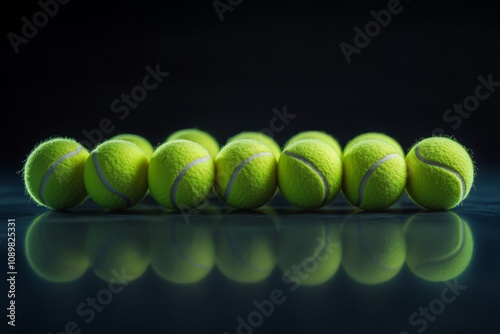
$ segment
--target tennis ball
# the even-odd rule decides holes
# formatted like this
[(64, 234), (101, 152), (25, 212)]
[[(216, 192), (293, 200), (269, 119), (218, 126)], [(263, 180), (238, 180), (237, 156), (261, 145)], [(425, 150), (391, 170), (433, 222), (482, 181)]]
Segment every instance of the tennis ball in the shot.
[(462, 274), (469, 265), (473, 255), (474, 243), (472, 234), (468, 224), (456, 214), (452, 212), (438, 212), (428, 213), (414, 214), (406, 223), (404, 228), (407, 245), (407, 255), (406, 262), (412, 273), (421, 278), (428, 281), (439, 282), (450, 280), (455, 278)]
[(384, 141), (378, 140), (366, 140), (358, 143), (345, 153), (343, 159), (343, 183), (342, 187), (343, 193), (347, 200), (353, 205), (365, 210), (379, 210), (384, 209), (396, 203), (401, 196), (405, 188), (406, 176), (406, 167), (404, 158), (401, 154), (398, 149)]
[(277, 232), (275, 224), (271, 221), (267, 220), (261, 220), (258, 218), (266, 218), (264, 214), (257, 213), (249, 216), (243, 223), (236, 214), (225, 216), (215, 229), (216, 251), (216, 264), (219, 270), (228, 278), (234, 281), (242, 283), (256, 283), (265, 279), (271, 274), (275, 267), (277, 262)]
[(343, 256), (342, 263), (345, 270), (349, 277), (360, 283), (371, 285), (383, 283), (391, 279), (396, 276), (404, 264), (406, 253), (406, 246), (402, 223), (394, 221), (371, 221), (361, 220), (358, 214), (346, 221), (343, 226), (342, 235)]
[(247, 131), (246, 132), (242, 132), (228, 139), (227, 143), (229, 143), (237, 140), (246, 139), (251, 139), (259, 141), (269, 147), (276, 160), (278, 160), (281, 154), (281, 150), (280, 147), (273, 138), (261, 132)]
[(384, 141), (393, 146), (398, 152), (401, 156), (405, 157), (405, 151), (397, 141), (392, 137), (384, 133), (378, 132), (367, 132), (369, 133), (364, 133), (357, 136), (352, 139), (348, 142), (344, 148), (344, 154), (354, 146), (358, 143), (365, 140), (376, 139)]
[(320, 140), (324, 142), (334, 148), (339, 157), (342, 157), (342, 149), (338, 141), (334, 137), (329, 134), (325, 132), (319, 131), (305, 131), (297, 134), (290, 138), (286, 144), (285, 148), (298, 141), (304, 139), (315, 139)]
[(204, 222), (187, 224), (183, 221), (179, 219), (173, 219), (169, 221), (158, 223), (151, 226), (150, 236), (151, 244), (151, 264), (153, 269), (159, 276), (167, 281), (179, 284), (188, 284), (198, 282), (207, 276), (211, 271), (215, 264), (215, 244), (212, 231)]
[(168, 209), (174, 209), (193, 208), (202, 204), (208, 197), (213, 187), (215, 174), (214, 163), (208, 151), (202, 146), (194, 142), (186, 140), (174, 140), (165, 143), (158, 147), (150, 161), (148, 176), (150, 193), (157, 202)]
[(85, 222), (75, 221), (68, 223), (68, 216), (57, 212), (47, 212), (35, 218), (29, 227), (25, 239), (25, 253), (30, 266), (38, 276), (48, 281), (60, 283), (73, 281), (81, 277), (87, 270), (89, 266), (89, 261), (84, 251), (85, 237), (87, 229), (87, 225)]
[(96, 276), (107, 282), (115, 281), (124, 284), (120, 280), (132, 281), (135, 280), (143, 275), (150, 263), (149, 244), (149, 232), (147, 226), (144, 222), (126, 221), (114, 221), (94, 219), (89, 225), (85, 245), (85, 253), (89, 259), (92, 268)]
[(329, 145), (319, 140), (313, 139), (305, 139), (296, 142), (285, 148), (278, 162), (278, 181), (279, 189), (287, 200), (294, 205), (307, 209), (318, 208), (324, 206), (330, 202), (337, 196), (340, 191), (342, 179), (342, 163), (340, 158), (334, 149)]
[(223, 147), (217, 156), (215, 161), (216, 173), (215, 189), (219, 197), (230, 206), (239, 209), (252, 209), (260, 207), (269, 201), (274, 195), (277, 188), (277, 162), (268, 146), (256, 140), (246, 139), (241, 139), (230, 143)]
[(87, 197), (87, 193), (84, 183), (84, 170), (85, 162), (89, 154), (87, 150), (73, 139), (65, 138), (53, 138), (41, 143), (32, 150), (24, 164), (23, 173), (24, 182), (26, 191), (37, 204), (58, 210), (68, 209), (82, 203)]
[(166, 142), (173, 140), (183, 139), (192, 141), (201, 145), (208, 151), (213, 160), (215, 158), (220, 150), (220, 146), (216, 139), (208, 133), (198, 129), (193, 128), (189, 129), (185, 129), (177, 131), (173, 133), (167, 138)]
[(449, 138), (441, 137), (431, 137), (423, 140), (415, 144), (411, 149), (407, 156), (406, 161), (408, 172), (408, 178), (406, 188), (409, 197), (417, 204), (425, 209), (434, 210), (440, 210), (451, 209), (458, 205), (468, 196), (474, 180), (474, 164), (466, 149), (459, 143)]
[(148, 170), (149, 160), (141, 149), (136, 145), (130, 142), (122, 140), (109, 140), (97, 146), (92, 152), (85, 163), (84, 178), (85, 186), (89, 195), (97, 204), (106, 209), (117, 210), (125, 209), (133, 206), (143, 199), (148, 190)]
[(123, 140), (131, 142), (135, 144), (141, 148), (149, 160), (151, 158), (154, 152), (154, 149), (151, 143), (145, 138), (141, 136), (134, 134), (119, 134), (109, 139), (112, 140)]
[(278, 264), (283, 273), (282, 276), (282, 281), (287, 284), (292, 291), (297, 289), (300, 285), (309, 286), (313, 286), (322, 284), (330, 280), (336, 273), (340, 265), (342, 256), (341, 239), (341, 225), (336, 223), (326, 223), (322, 221), (305, 221), (303, 216), (291, 216), (281, 228), (279, 232), (279, 241)]

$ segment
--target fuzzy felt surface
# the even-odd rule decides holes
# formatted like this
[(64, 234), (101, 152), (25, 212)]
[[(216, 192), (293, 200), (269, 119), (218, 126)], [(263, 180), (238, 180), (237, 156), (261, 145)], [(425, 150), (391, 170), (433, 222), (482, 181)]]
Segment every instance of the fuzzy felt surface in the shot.
[(405, 188), (407, 172), (404, 158), (400, 153), (398, 149), (384, 141), (375, 139), (361, 141), (344, 154), (343, 161), (344, 178), (342, 187), (343, 193), (347, 200), (353, 205), (365, 210), (381, 210), (389, 207), (393, 204), (397, 202), (403, 193)]
[(337, 140), (331, 135), (325, 132), (319, 131), (303, 131), (291, 137), (286, 143), (285, 148), (300, 140), (307, 139), (315, 139), (320, 140), (328, 144), (333, 147), (337, 154), (342, 158), (342, 150), (341, 146)]
[(468, 195), (473, 184), (474, 178), (474, 164), (467, 150), (459, 143), (449, 138), (441, 137), (431, 137), (423, 140), (414, 145), (406, 157), (406, 161), (408, 172), (408, 178), (406, 189), (411, 199), (417, 204), (424, 208), (432, 210), (441, 210), (450, 209), (460, 204)]
[(89, 195), (97, 204), (106, 209), (115, 210), (122, 210), (133, 206), (143, 199), (148, 189), (148, 181), (147, 177), (148, 173), (149, 160), (143, 151), (136, 145), (130, 142), (122, 140), (109, 140), (99, 145), (92, 151), (85, 164), (84, 179), (86, 188)]
[(208, 151), (201, 145), (191, 141), (185, 140), (173, 140), (165, 143), (158, 147), (151, 159), (148, 174), (148, 179), (150, 192), (154, 199), (161, 205), (169, 209), (176, 209), (187, 210), (201, 205), (207, 198), (213, 188), (215, 173), (214, 163)]
[(333, 148), (324, 142), (316, 139), (305, 139), (296, 142), (286, 147), (280, 158), (278, 165), (278, 182), (280, 191), (289, 202), (296, 206), (309, 209), (321, 207), (329, 203), (337, 196), (340, 191), (342, 179), (342, 163), (340, 158)]
[(281, 149), (274, 139), (265, 134), (260, 132), (246, 131), (247, 132), (242, 132), (228, 139), (228, 143), (238, 140), (243, 139), (251, 139), (259, 141), (263, 143), (268, 146), (271, 150), (277, 161), (279, 158), (281, 153)]
[(189, 140), (199, 144), (203, 146), (209, 153), (213, 160), (215, 159), (220, 149), (220, 146), (216, 139), (213, 136), (206, 132), (198, 129), (193, 128), (191, 129), (185, 129), (177, 131), (173, 133), (168, 137), (166, 141), (176, 140), (180, 139)]
[(84, 168), (85, 162), (89, 154), (87, 150), (74, 140), (67, 138), (54, 138), (43, 142), (34, 148), (26, 160), (23, 171), (24, 182), (27, 193), (40, 205), (59, 210), (68, 209), (73, 207), (83, 202), (87, 197), (87, 192), (84, 185)]
[(151, 143), (145, 138), (141, 136), (134, 134), (130, 134), (126, 133), (128, 134), (120, 134), (113, 137), (110, 139), (116, 139), (123, 140), (131, 142), (135, 144), (141, 148), (149, 159), (151, 158), (154, 152), (154, 149)]
[(390, 136), (384, 133), (376, 132), (368, 132), (359, 135), (353, 138), (348, 142), (344, 148), (344, 153), (345, 153), (358, 143), (365, 140), (376, 139), (384, 141), (390, 144), (395, 147), (401, 156), (405, 156), (405, 152), (397, 140)]
[(220, 198), (232, 207), (240, 209), (252, 209), (260, 207), (269, 201), (275, 193), (277, 186), (277, 162), (270, 148), (266, 145), (256, 140), (248, 139), (240, 139), (232, 142), (223, 147), (217, 157), (215, 162), (216, 168), (216, 178), (215, 189)]

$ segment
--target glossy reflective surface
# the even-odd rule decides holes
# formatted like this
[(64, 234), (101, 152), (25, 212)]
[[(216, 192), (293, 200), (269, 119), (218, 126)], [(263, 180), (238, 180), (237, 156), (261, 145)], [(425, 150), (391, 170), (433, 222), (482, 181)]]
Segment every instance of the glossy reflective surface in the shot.
[[(214, 198), (201, 211), (182, 214), (165, 212), (149, 197), (141, 204), (125, 212), (114, 213), (104, 212), (89, 201), (71, 212), (53, 212), (37, 207), (24, 196), (19, 180), (4, 178), (1, 194), (2, 212), (1, 258), (7, 263), (6, 228), (8, 218), (16, 219), (16, 331), (55, 333), (135, 333), (139, 332), (190, 333), (453, 333), (496, 332), (499, 327), (500, 268), (498, 261), (500, 246), (498, 176), (492, 172), (485, 172), (477, 179), (476, 189), (461, 207), (449, 212), (423, 212), (405, 197), (387, 212), (365, 213), (354, 210), (341, 196), (328, 206), (317, 211), (300, 211), (289, 206), (279, 195), (267, 206), (259, 210), (244, 212), (230, 210)], [(2, 295), (9, 288), (2, 282)]]

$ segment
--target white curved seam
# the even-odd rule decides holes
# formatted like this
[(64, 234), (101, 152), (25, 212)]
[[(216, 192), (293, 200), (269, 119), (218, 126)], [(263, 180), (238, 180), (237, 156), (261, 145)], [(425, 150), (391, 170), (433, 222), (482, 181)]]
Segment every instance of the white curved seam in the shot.
[(272, 153), (268, 152), (261, 152), (256, 154), (255, 154), (246, 159), (234, 170), (232, 174), (225, 193), (224, 199), (227, 201), (229, 197), (232, 190), (232, 188), (237, 176), (244, 167), (253, 160), (259, 157), (264, 156), (272, 156)]
[(461, 184), (461, 188), (462, 192), (461, 197), (462, 201), (464, 199), (466, 186), (465, 187), (465, 182), (460, 174), (455, 170), (448, 166), (438, 162), (427, 159), (421, 155), (421, 154), (417, 145), (415, 148), (415, 153), (418, 159), (427, 164), (445, 169), (456, 176)]
[(171, 201), (172, 205), (176, 208), (178, 208), (176, 200), (176, 196), (178, 187), (180, 182), (189, 169), (193, 167), (194, 166), (207, 161), (210, 159), (210, 155), (207, 155), (207, 156), (200, 158), (194, 160), (183, 168), (177, 176), (172, 186), (171, 193)]
[(115, 189), (108, 181), (105, 177), (104, 174), (101, 169), (97, 158), (97, 154), (95, 152), (94, 154), (92, 154), (93, 158), (94, 166), (99, 178), (105, 187), (113, 194), (119, 197), (125, 201), (128, 208), (132, 206), (132, 201), (129, 197)]
[(83, 149), (82, 146), (78, 146), (78, 148), (71, 152), (67, 153), (62, 156), (51, 165), (49, 169), (45, 174), (42, 180), (39, 192), (39, 195), (42, 202), (45, 203), (44, 191), (50, 177), (54, 172), (57, 167), (65, 160), (76, 155)]
[(322, 206), (326, 204), (328, 200), (329, 190), (328, 182), (327, 181), (325, 177), (317, 168), (313, 163), (304, 157), (297, 154), (289, 151), (288, 151), (283, 152), (287, 155), (297, 159), (307, 165), (312, 169), (314, 173), (316, 173), (321, 180), (323, 184), (324, 190), (324, 194), (323, 199), (321, 204)]
[(370, 177), (380, 165), (389, 160), (395, 157), (401, 157), (401, 155), (397, 154), (393, 153), (395, 154), (390, 154), (379, 160), (371, 166), (367, 173), (364, 176), (360, 186), (358, 198), (356, 205), (359, 206), (362, 204), (363, 200), (364, 191), (367, 183)]

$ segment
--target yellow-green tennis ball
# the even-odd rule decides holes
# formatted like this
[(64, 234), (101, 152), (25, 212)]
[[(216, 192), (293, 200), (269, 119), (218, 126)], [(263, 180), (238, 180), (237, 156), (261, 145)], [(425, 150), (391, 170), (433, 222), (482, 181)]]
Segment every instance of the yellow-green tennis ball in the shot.
[(99, 205), (104, 208), (112, 210), (119, 210), (129, 208), (140, 202), (148, 190), (148, 170), (149, 160), (141, 149), (136, 145), (130, 142), (122, 140), (109, 140), (99, 145), (92, 151), (85, 164), (84, 178), (85, 186), (90, 197)]
[(173, 133), (167, 138), (166, 142), (173, 140), (183, 139), (192, 141), (201, 145), (208, 151), (213, 160), (215, 159), (220, 149), (220, 145), (214, 137), (208, 133), (198, 129), (193, 128), (189, 129), (185, 129), (177, 131)]
[(151, 262), (153, 270), (162, 278), (170, 282), (180, 284), (189, 284), (198, 282), (207, 276), (211, 271), (215, 264), (215, 244), (212, 232), (209, 226), (205, 226), (204, 222), (187, 224), (182, 221), (169, 221), (152, 225), (150, 233), (151, 237)]
[(161, 205), (169, 209), (184, 210), (197, 207), (205, 202), (213, 188), (215, 173), (214, 162), (206, 149), (202, 146), (194, 142), (186, 140), (174, 140), (165, 143), (158, 147), (150, 161), (148, 176), (150, 193), (155, 200)]
[(131, 222), (100, 220), (95, 220), (89, 224), (85, 245), (85, 252), (90, 261), (95, 274), (104, 281), (120, 284), (120, 279), (124, 278), (127, 282), (135, 280), (142, 276), (148, 267), (150, 262), (149, 243), (149, 234), (147, 226), (144, 222)]
[(406, 178), (407, 174), (405, 160), (400, 151), (393, 146), (381, 140), (366, 140), (358, 143), (345, 153), (343, 159), (343, 183), (342, 187), (343, 193), (347, 200), (353, 205), (365, 210), (379, 210), (387, 208), (397, 202), (401, 196), (405, 188)]
[(342, 261), (343, 266), (348, 276), (358, 282), (371, 285), (385, 282), (391, 279), (398, 274), (404, 263), (406, 255), (406, 246), (402, 223), (398, 222), (366, 221), (348, 219), (343, 226), (342, 235), (343, 258)]
[(116, 139), (128, 141), (133, 143), (140, 147), (144, 152), (148, 158), (149, 159), (151, 158), (154, 152), (154, 149), (151, 143), (145, 138), (141, 136), (134, 134), (119, 134), (109, 139), (112, 140)]
[(84, 183), (84, 170), (85, 162), (89, 154), (86, 149), (73, 139), (65, 138), (54, 138), (43, 142), (34, 148), (34, 149), (29, 155), (24, 165), (23, 172), (24, 183), (26, 190), (33, 200), (39, 204), (54, 209), (59, 210), (68, 209), (80, 204), (87, 198), (87, 192)]
[(280, 146), (276, 142), (273, 138), (261, 132), (247, 131), (246, 132), (242, 132), (228, 139), (227, 143), (229, 143), (237, 140), (246, 139), (251, 139), (259, 141), (263, 143), (268, 146), (276, 159), (277, 160), (279, 159), (281, 152)]
[(273, 196), (277, 188), (277, 162), (268, 146), (256, 140), (246, 139), (241, 139), (230, 143), (223, 147), (217, 156), (215, 161), (216, 169), (216, 174), (215, 189), (219, 197), (230, 206), (239, 209), (252, 209), (257, 208), (267, 203)]
[(408, 154), (406, 160), (408, 172), (408, 179), (406, 187), (408, 194), (413, 201), (420, 206), (426, 209), (433, 210), (444, 210), (453, 208), (461, 203), (468, 195), (473, 184), (474, 178), (474, 164), (466, 149), (459, 143), (449, 138), (441, 137), (431, 137), (423, 140), (414, 145)]
[[(217, 227), (215, 232), (216, 248), (216, 264), (219, 270), (228, 278), (234, 281), (242, 283), (254, 283), (259, 282), (265, 279), (271, 274), (275, 267), (277, 262), (277, 231), (274, 223), (266, 220), (260, 224), (258, 220), (246, 222), (242, 224), (236, 215), (228, 215), (221, 224)], [(266, 219), (265, 215), (256, 215)]]
[(474, 243), (473, 237), (468, 224), (453, 212), (436, 212), (434, 213), (422, 213), (412, 216), (405, 225), (405, 233), (407, 245), (407, 255), (406, 262), (411, 271), (417, 276), (425, 280), (436, 282), (447, 281), (455, 278), (462, 274), (469, 265), (473, 255)]
[(279, 231), (279, 241), (278, 264), (283, 273), (282, 280), (293, 291), (297, 289), (300, 285), (311, 286), (322, 284), (330, 280), (336, 273), (340, 265), (342, 256), (341, 239), (341, 225), (321, 222), (308, 222), (304, 223), (304, 217), (299, 217), (295, 222), (292, 215)]
[(89, 261), (84, 251), (85, 237), (87, 229), (86, 223), (79, 221), (68, 223), (68, 216), (55, 212), (48, 212), (35, 218), (27, 230), (25, 241), (25, 253), (30, 266), (38, 276), (48, 281), (60, 283), (73, 281), (79, 278), (85, 273), (89, 266)]
[(337, 196), (340, 191), (342, 180), (342, 163), (340, 158), (334, 149), (329, 145), (322, 141), (314, 139), (305, 139), (296, 142), (285, 148), (278, 162), (278, 183), (280, 191), (289, 202), (299, 207), (309, 209), (322, 207), (329, 203)]
[(384, 133), (376, 132), (367, 132), (369, 133), (364, 133), (357, 136), (352, 139), (348, 142), (344, 148), (344, 154), (354, 146), (358, 143), (365, 140), (376, 139), (384, 141), (391, 145), (403, 156), (405, 156), (405, 152), (397, 140), (390, 136)]
[(322, 131), (305, 131), (297, 134), (290, 138), (286, 144), (285, 148), (296, 142), (300, 140), (307, 139), (315, 139), (320, 140), (324, 142), (333, 147), (337, 154), (342, 158), (342, 149), (338, 141), (334, 137), (327, 133)]

